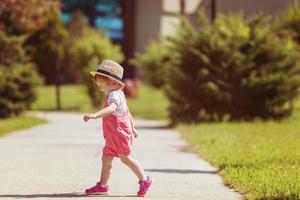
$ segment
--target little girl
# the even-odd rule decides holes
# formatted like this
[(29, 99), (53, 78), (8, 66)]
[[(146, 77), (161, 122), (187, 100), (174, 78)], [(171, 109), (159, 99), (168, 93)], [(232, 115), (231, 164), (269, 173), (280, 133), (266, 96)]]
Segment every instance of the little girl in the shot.
[(152, 179), (150, 176), (146, 176), (145, 172), (140, 163), (131, 157), (132, 145), (133, 139), (138, 136), (137, 132), (134, 127), (132, 117), (127, 106), (127, 102), (124, 94), (122, 90), (124, 86), (121, 80), (123, 75), (123, 68), (116, 62), (109, 60), (103, 60), (97, 71), (90, 72), (100, 89), (106, 96), (103, 109), (93, 114), (87, 114), (83, 116), (84, 121), (101, 118), (103, 119), (103, 133), (105, 141), (105, 145), (103, 149), (102, 162), (102, 166), (100, 182), (96, 183), (96, 185), (90, 188), (85, 190), (85, 194), (98, 194), (107, 195), (111, 192), (107, 184), (112, 166), (112, 162), (115, 157), (119, 157), (122, 162), (129, 167), (138, 178), (139, 180), (139, 190), (136, 195), (144, 197), (152, 183)]

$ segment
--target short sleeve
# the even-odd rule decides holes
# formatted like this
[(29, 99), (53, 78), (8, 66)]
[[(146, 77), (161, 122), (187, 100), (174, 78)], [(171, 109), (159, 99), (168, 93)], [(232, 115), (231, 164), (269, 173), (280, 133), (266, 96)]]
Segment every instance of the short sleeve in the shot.
[(115, 103), (116, 103), (118, 107), (119, 107), (121, 103), (121, 99), (120, 95), (117, 91), (113, 91), (109, 94), (108, 99), (108, 104)]

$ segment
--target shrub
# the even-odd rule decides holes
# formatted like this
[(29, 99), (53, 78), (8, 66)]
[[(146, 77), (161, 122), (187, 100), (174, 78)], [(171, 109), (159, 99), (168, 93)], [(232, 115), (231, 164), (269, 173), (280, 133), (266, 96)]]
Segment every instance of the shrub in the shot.
[(0, 64), (5, 65), (9, 65), (12, 63), (16, 62), (20, 63), (26, 61), (27, 58), (23, 49), (22, 45), (26, 37), (22, 36), (9, 36), (0, 30)]
[(6, 66), (0, 65), (0, 118), (8, 117), (18, 115), (26, 109), (30, 108), (31, 103), (36, 99), (35, 87), (41, 83), (41, 79), (36, 72), (32, 64), (24, 64), (17, 63), (8, 67)]
[(0, 117), (7, 117), (17, 115), (29, 107), (36, 97), (35, 86), (41, 83), (41, 79), (36, 72), (35, 65), (29, 61), (31, 58), (25, 50), (24, 47), (28, 39), (37, 32), (49, 25), (49, 22), (59, 16), (59, 0), (29, 0), (23, 1), (7, 0), (4, 7), (0, 11)]
[(276, 36), (268, 25), (269, 23), (264, 16), (255, 16), (247, 21), (243, 20), (243, 15), (219, 16), (213, 24), (201, 13), (200, 18), (200, 27), (197, 31), (184, 19), (175, 36), (170, 38), (172, 58), (168, 68), (168, 76), (166, 88), (167, 95), (170, 100), (170, 116), (173, 122), (190, 122), (228, 120), (251, 120), (257, 118), (281, 118), (290, 114), (292, 110), (292, 101), (297, 95), (300, 82), (299, 75), (299, 55), (293, 42), (289, 39), (283, 40)]
[(74, 40), (72, 49), (71, 50), (70, 55), (72, 59), (71, 64), (72, 68), (82, 74), (83, 80), (87, 86), (87, 91), (91, 99), (93, 106), (99, 106), (101, 102), (102, 97), (99, 93), (98, 89), (94, 83), (91, 78), (90, 71), (94, 71), (103, 59), (109, 59), (113, 60), (117, 62), (123, 62), (123, 55), (119, 46), (116, 46), (111, 43), (108, 37), (99, 32), (95, 30), (90, 28), (86, 28), (82, 36)]
[(151, 85), (157, 88), (161, 88), (165, 83), (165, 74), (166, 66), (168, 62), (170, 59), (168, 50), (161, 42), (157, 42), (153, 41), (146, 47), (146, 49), (145, 53), (137, 55), (135, 60), (133, 62), (137, 67), (141, 67), (142, 73), (142, 78)]
[(284, 36), (292, 37), (298, 44), (299, 46), (300, 42), (300, 1), (298, 0), (297, 0), (292, 4), (279, 15), (276, 19), (275, 23), (276, 31), (279, 32), (279, 35)]
[(24, 40), (27, 38), (23, 36), (8, 36), (2, 32), (0, 32), (0, 46), (1, 44), (0, 53), (0, 114), (0, 118), (12, 116), (17, 115), (26, 109), (30, 107), (31, 103), (35, 100), (36, 96), (35, 91), (35, 86), (42, 82), (35, 70), (34, 65), (28, 62), (28, 58), (25, 53), (22, 47)]

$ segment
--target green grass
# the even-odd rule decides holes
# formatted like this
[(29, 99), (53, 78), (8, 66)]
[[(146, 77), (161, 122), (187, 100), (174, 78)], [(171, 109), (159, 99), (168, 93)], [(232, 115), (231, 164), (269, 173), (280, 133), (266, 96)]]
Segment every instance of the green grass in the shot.
[(140, 87), (139, 93), (139, 97), (135, 99), (128, 99), (128, 105), (133, 117), (136, 117), (148, 119), (163, 120), (167, 120), (168, 116), (167, 109), (168, 105), (168, 101), (167, 99), (161, 91), (144, 84), (141, 84)]
[[(167, 100), (161, 91), (152, 88), (144, 84), (140, 84), (139, 93), (139, 97), (134, 99), (128, 99), (128, 105), (133, 117), (136, 117), (148, 119), (167, 120)], [(61, 88), (61, 102), (63, 111), (86, 112), (93, 112), (97, 110), (92, 108), (90, 102), (89, 98), (85, 90), (85, 85), (63, 85)], [(38, 89), (38, 97), (37, 101), (33, 104), (32, 109), (35, 110), (56, 110), (55, 91), (55, 86), (43, 86)]]
[(0, 137), (1, 137), (15, 131), (19, 130), (33, 127), (33, 126), (41, 124), (46, 123), (46, 120), (39, 118), (38, 118), (31, 116), (25, 115), (23, 115), (18, 117), (6, 119), (0, 119)]
[(293, 200), (300, 199), (300, 124), (299, 122), (300, 116), (299, 108), (290, 119), (279, 122), (274, 121), (264, 122), (259, 121), (252, 123), (240, 122), (242, 123), (206, 123), (199, 125), (180, 125), (177, 128), (184, 138), (193, 146), (200, 156), (209, 161), (220, 169), (219, 173), (224, 177), (226, 184), (244, 194), (247, 199), (277, 199), (275, 200), (288, 199)]
[[(82, 85), (63, 85), (60, 90), (61, 98), (61, 106), (63, 111), (65, 111), (90, 112), (92, 109), (89, 98), (86, 92), (85, 91), (85, 87)], [(38, 96), (37, 101), (33, 104), (32, 109), (35, 110), (43, 110), (52, 111), (56, 110), (56, 102), (55, 87), (53, 86), (43, 86), (39, 88), (38, 89)]]

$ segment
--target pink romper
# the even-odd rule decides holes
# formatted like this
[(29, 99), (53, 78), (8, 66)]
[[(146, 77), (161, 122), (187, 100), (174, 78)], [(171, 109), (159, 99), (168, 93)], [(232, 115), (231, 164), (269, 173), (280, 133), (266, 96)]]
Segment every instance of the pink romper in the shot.
[[(120, 154), (128, 155), (131, 154), (133, 140), (134, 136), (133, 136), (131, 123), (130, 118), (131, 115), (127, 107), (127, 111), (125, 112), (120, 116), (116, 116), (113, 114), (108, 115), (104, 117), (103, 118), (103, 134), (105, 141), (105, 145), (103, 149), (103, 154), (106, 155), (115, 157), (119, 157)], [(104, 102), (104, 107), (108, 106), (108, 97), (107, 97)]]

